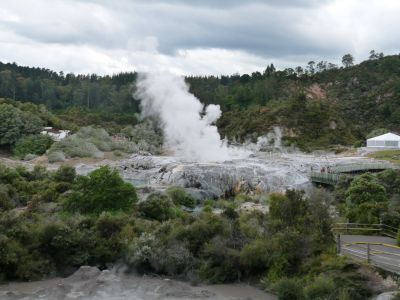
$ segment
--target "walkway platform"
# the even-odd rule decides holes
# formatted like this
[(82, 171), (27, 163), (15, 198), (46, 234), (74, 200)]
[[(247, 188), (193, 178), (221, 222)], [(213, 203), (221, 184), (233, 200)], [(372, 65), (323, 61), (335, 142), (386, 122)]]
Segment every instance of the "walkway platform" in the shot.
[(400, 274), (400, 247), (398, 247), (395, 239), (389, 237), (377, 236), (353, 235), (340, 235), (339, 238), (338, 249), (340, 254), (348, 256), (359, 261), (364, 261), (384, 270), (398, 274)]
[(375, 163), (360, 163), (344, 165), (333, 166), (329, 166), (329, 171), (322, 172), (310, 171), (309, 175), (312, 182), (317, 183), (329, 185), (336, 185), (339, 181), (341, 176), (345, 174), (356, 174), (364, 172), (376, 172), (381, 171), (392, 168), (394, 167), (389, 163), (379, 162)]

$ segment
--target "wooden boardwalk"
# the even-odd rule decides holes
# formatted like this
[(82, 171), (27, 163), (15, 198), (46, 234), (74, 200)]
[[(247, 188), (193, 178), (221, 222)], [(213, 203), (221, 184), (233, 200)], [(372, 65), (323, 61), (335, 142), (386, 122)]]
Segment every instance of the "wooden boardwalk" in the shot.
[(339, 253), (350, 257), (358, 261), (363, 261), (382, 269), (393, 273), (400, 274), (400, 247), (398, 247), (395, 239), (389, 237), (377, 236), (353, 235), (340, 235), (339, 239), (338, 248)]
[[(322, 172), (318, 171), (312, 171), (308, 174), (312, 182), (317, 183), (329, 185), (336, 185), (339, 181), (341, 176), (345, 174), (351, 174), (365, 172), (371, 172), (382, 171), (386, 169), (392, 168), (390, 163), (377, 162), (375, 163), (361, 163), (344, 165), (334, 166), (329, 166), (329, 171)], [(326, 168), (323, 169), (327, 170)]]
[(337, 223), (333, 229), (336, 234), (336, 241), (338, 253), (342, 255), (345, 255), (355, 260), (365, 262), (387, 271), (400, 275), (400, 247), (397, 246), (396, 235), (397, 237), (397, 228), (381, 224), (370, 224), (348, 223)]

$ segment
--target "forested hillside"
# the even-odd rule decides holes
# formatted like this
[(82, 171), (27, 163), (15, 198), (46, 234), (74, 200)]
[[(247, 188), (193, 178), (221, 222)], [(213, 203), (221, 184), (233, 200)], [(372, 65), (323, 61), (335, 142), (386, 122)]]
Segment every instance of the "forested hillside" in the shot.
[[(213, 103), (222, 105), (223, 115), (217, 124), (222, 135), (240, 140), (253, 139), (267, 132), (276, 124), (284, 128), (284, 141), (288, 144), (294, 144), (303, 149), (308, 150), (335, 145), (351, 145), (361, 142), (370, 131), (381, 128), (400, 132), (400, 55), (387, 56), (372, 54), (370, 59), (354, 66), (351, 59), (344, 57), (344, 68), (325, 62), (310, 62), (306, 68), (299, 67), (277, 71), (273, 65), (268, 66), (263, 73), (257, 72), (250, 74), (215, 77), (187, 77), (191, 91), (205, 104)], [(69, 121), (76, 121), (80, 126), (116, 118), (122, 123), (137, 122), (132, 113), (139, 112), (139, 101), (132, 97), (136, 73), (124, 73), (108, 76), (63, 74), (46, 69), (23, 67), (13, 64), (0, 64), (0, 97), (46, 105), (51, 110)]]

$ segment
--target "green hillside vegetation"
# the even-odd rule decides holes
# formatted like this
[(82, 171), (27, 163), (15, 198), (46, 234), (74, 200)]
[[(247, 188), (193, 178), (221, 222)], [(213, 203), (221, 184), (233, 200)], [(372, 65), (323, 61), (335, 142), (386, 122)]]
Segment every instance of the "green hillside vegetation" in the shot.
[(42, 155), (51, 146), (52, 140), (48, 137), (40, 135), (40, 133), (43, 129), (44, 126), (63, 126), (61, 120), (46, 109), (45, 105), (37, 105), (30, 103), (24, 103), (6, 99), (0, 99), (0, 149), (13, 152), (18, 158), (23, 158), (27, 155)]
[[(51, 112), (42, 104), (35, 104), (28, 102), (22, 102), (9, 99), (0, 99), (0, 117), (2, 121), (0, 125), (0, 150), (7, 152), (20, 159), (31, 159), (38, 155), (48, 153), (50, 162), (58, 162), (75, 157), (103, 157), (105, 152), (115, 152), (116, 156), (121, 156), (125, 153), (147, 152), (154, 154), (159, 154), (161, 150), (162, 136), (160, 129), (156, 127), (153, 121), (149, 119), (138, 121), (135, 114), (118, 116), (117, 113), (109, 115), (104, 111), (89, 111), (84, 108), (75, 107), (55, 114)], [(73, 134), (58, 142), (54, 142), (53, 139), (40, 133), (46, 125), (58, 129), (71, 129)], [(94, 126), (81, 126), (85, 124), (91, 124)], [(113, 139), (112, 134), (118, 138)], [(100, 127), (101, 125), (108, 129)]]
[[(270, 194), (266, 199), (270, 205), (270, 212), (265, 214), (258, 211), (248, 212), (238, 210), (238, 202), (224, 200), (208, 201), (203, 211), (196, 214), (187, 213), (185, 207), (193, 207), (193, 199), (183, 190), (177, 187), (171, 188), (165, 193), (152, 193), (147, 200), (138, 200), (135, 187), (124, 182), (117, 172), (103, 166), (86, 176), (77, 176), (73, 168), (64, 166), (54, 172), (48, 172), (45, 168), (37, 166), (31, 172), (19, 167), (14, 170), (0, 165), (0, 280), (33, 280), (56, 275), (68, 275), (82, 265), (91, 265), (105, 268), (123, 263), (130, 271), (161, 274), (183, 279), (216, 283), (242, 281), (260, 282), (264, 287), (277, 293), (280, 299), (367, 299), (373, 292), (369, 285), (369, 279), (359, 271), (360, 266), (336, 255), (326, 194), (320, 190), (306, 198), (303, 192), (290, 190), (283, 194)], [(223, 209), (222, 214), (214, 214), (211, 209), (214, 205)]]
[[(344, 67), (339, 67), (325, 61), (308, 63), (307, 67), (288, 68), (284, 70), (276, 70), (272, 63), (263, 73), (257, 72), (249, 74), (214, 77), (190, 77), (186, 78), (192, 92), (205, 104), (220, 104), (224, 113), (217, 124), (222, 135), (237, 140), (253, 139), (270, 131), (272, 125), (278, 125), (284, 128), (284, 139), (287, 144), (294, 144), (305, 150), (317, 149), (339, 144), (344, 145), (360, 145), (364, 139), (373, 129), (384, 128), (393, 131), (400, 131), (400, 55), (386, 56), (372, 52), (369, 59), (357, 65), (353, 65), (352, 57), (348, 55), (344, 56)], [(100, 125), (112, 133), (117, 132), (128, 124), (135, 125), (138, 121), (135, 114), (140, 112), (139, 101), (132, 96), (135, 86), (136, 73), (124, 73), (108, 76), (63, 74), (46, 69), (23, 67), (13, 64), (0, 64), (0, 97), (43, 104), (66, 120), (79, 126)]]

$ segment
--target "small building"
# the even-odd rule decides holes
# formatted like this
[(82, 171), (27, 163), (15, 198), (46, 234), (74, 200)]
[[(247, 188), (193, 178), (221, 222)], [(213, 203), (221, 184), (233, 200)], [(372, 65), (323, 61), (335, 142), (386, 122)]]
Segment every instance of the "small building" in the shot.
[(44, 127), (42, 132), (41, 130), (41, 134), (50, 136), (53, 140), (58, 141), (62, 140), (70, 134), (70, 130), (62, 130), (56, 129), (52, 127), (45, 127)]
[(387, 133), (382, 135), (368, 139), (367, 140), (367, 147), (370, 148), (385, 148), (396, 149), (400, 149), (400, 136), (392, 133)]

